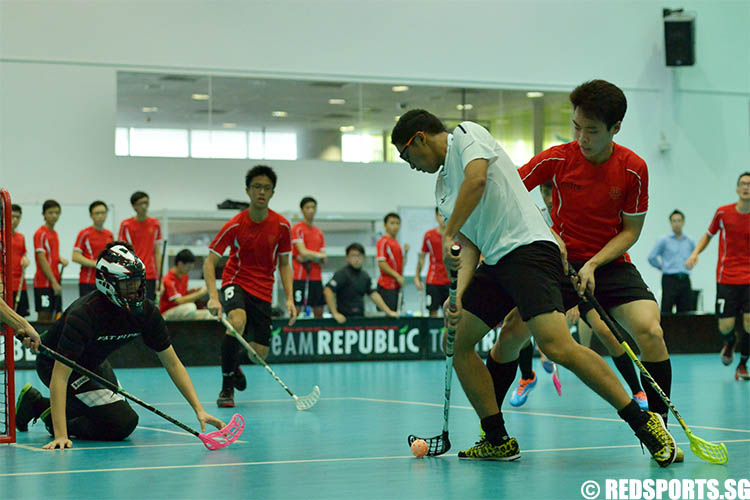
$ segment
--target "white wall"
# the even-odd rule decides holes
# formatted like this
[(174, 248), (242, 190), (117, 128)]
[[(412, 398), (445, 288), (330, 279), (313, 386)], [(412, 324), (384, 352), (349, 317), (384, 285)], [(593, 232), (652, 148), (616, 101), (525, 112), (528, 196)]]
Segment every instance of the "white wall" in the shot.
[[(144, 188), (152, 194), (152, 208), (209, 209), (225, 198), (243, 199), (243, 175), (251, 161), (114, 158), (115, 76), (117, 69), (177, 70), (190, 72), (318, 78), (350, 78), (356, 80), (566, 90), (589, 78), (606, 78), (623, 87), (629, 99), (629, 111), (617, 140), (640, 154), (649, 163), (651, 208), (641, 239), (631, 253), (653, 290), (659, 290), (659, 274), (644, 262), (656, 237), (668, 231), (667, 214), (676, 207), (687, 213), (686, 232), (697, 240), (707, 226), (716, 207), (735, 199), (734, 186), (738, 173), (750, 168), (748, 100), (750, 96), (750, 3), (745, 1), (686, 1), (680, 5), (697, 13), (697, 65), (673, 70), (664, 66), (662, 5), (649, 1), (427, 1), (417, 0), (354, 2), (348, 0), (248, 2), (117, 2), (64, 1), (7, 1), (0, 4), (0, 178), (16, 200), (31, 203), (55, 196), (61, 203), (83, 203), (99, 197), (126, 208), (130, 192)], [(402, 167), (272, 161), (281, 178), (273, 207), (294, 210), (301, 195), (314, 194), (325, 211), (388, 211), (399, 205), (432, 205), (432, 179)], [(713, 303), (716, 243), (711, 243), (694, 275), (694, 286), (705, 289), (707, 306)], [(665, 154), (658, 152), (661, 133), (673, 147)]]

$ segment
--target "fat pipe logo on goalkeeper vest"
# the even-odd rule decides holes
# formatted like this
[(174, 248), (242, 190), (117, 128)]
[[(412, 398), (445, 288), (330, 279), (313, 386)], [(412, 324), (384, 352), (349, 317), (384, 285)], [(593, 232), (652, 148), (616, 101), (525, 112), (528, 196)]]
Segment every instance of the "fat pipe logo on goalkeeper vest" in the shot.
[(411, 328), (407, 325), (400, 328), (398, 326), (338, 328), (333, 329), (285, 327), (272, 332), (271, 351), (275, 356), (306, 355), (328, 356), (358, 354), (364, 355), (371, 354), (394, 354), (419, 353), (420, 349), (417, 341), (420, 333), (419, 328), (415, 327)]

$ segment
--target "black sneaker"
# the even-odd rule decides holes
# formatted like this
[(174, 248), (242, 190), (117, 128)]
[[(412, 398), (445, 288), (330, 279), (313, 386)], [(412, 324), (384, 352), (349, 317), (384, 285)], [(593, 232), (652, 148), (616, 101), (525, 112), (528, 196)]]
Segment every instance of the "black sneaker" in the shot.
[(41, 414), (38, 418), (42, 420), (49, 434), (54, 437), (54, 433), (51, 412), (51, 408), (46, 408)]
[(734, 343), (724, 343), (724, 344), (720, 352), (721, 360), (724, 365), (727, 366), (731, 365), (734, 359), (734, 353), (735, 347)]
[(636, 431), (636, 435), (643, 445), (647, 447), (652, 456), (661, 467), (667, 467), (673, 463), (677, 455), (677, 447), (674, 439), (667, 429), (661, 416), (652, 412), (648, 412), (650, 418)]
[(233, 379), (234, 387), (239, 391), (244, 391), (247, 386), (247, 380), (240, 366), (238, 366), (234, 373)]
[(234, 389), (222, 389), (219, 396), (217, 400), (217, 406), (220, 408), (235, 407), (234, 396)]
[(37, 413), (38, 403), (42, 398), (41, 393), (28, 382), (22, 389), (17, 399), (16, 404), (15, 424), (18, 431), (23, 432), (28, 432), (28, 425), (30, 421), (39, 418), (39, 414)]

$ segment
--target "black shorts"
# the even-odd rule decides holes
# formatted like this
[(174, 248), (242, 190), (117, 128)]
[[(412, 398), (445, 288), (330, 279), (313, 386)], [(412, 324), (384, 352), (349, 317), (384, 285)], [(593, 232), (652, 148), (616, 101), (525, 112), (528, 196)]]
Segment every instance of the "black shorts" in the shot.
[(449, 285), (436, 285), (426, 284), (426, 306), (429, 311), (438, 311), (446, 301), (449, 295)]
[(400, 289), (386, 289), (379, 285), (377, 287), (377, 291), (382, 298), (385, 303), (389, 308), (395, 312), (399, 311), (398, 310), (399, 295)]
[(11, 304), (14, 308), (16, 313), (23, 317), (29, 316), (29, 305), (30, 307), (27, 288), (20, 291), (21, 294), (18, 300), (18, 304), (17, 308), (15, 307), (16, 301), (16, 297), (19, 292), (17, 291), (13, 293), (12, 297), (13, 303)]
[(750, 313), (750, 284), (738, 285), (725, 284), (717, 283), (716, 304), (716, 315), (720, 318), (726, 318), (735, 317), (739, 314), (746, 313)]
[(96, 284), (79, 283), (78, 288), (79, 286), (79, 296), (83, 296), (97, 289)]
[[(656, 302), (656, 299), (649, 287), (646, 285), (636, 267), (631, 262), (611, 262), (596, 269), (594, 274), (595, 284), (595, 297), (605, 310), (609, 310), (620, 305), (639, 300), (650, 300)], [(568, 278), (562, 290), (563, 299), (566, 310), (578, 303), (581, 317), (585, 318), (587, 313), (594, 308), (590, 303), (581, 300)], [(578, 270), (584, 265), (585, 261), (569, 261), (569, 265)]]
[(514, 307), (518, 306), (523, 322), (538, 315), (554, 311), (565, 312), (560, 289), (564, 279), (559, 247), (551, 242), (539, 241), (517, 248), (500, 259), (495, 265), (480, 264), (464, 293), (462, 299), (463, 308), (480, 318), (489, 328), (499, 324)]
[(232, 310), (241, 309), (245, 311), (247, 320), (243, 336), (247, 337), (258, 344), (265, 346), (270, 346), (271, 321), (271, 304), (256, 297), (247, 292), (238, 285), (228, 285), (221, 288), (220, 298), (223, 309), (225, 313), (229, 314)]
[(62, 295), (55, 295), (52, 288), (34, 288), (35, 306), (37, 313), (42, 312), (62, 312)]
[(307, 284), (307, 305), (313, 307), (320, 307), (325, 305), (322, 283), (321, 281), (315, 281), (295, 280), (293, 283), (293, 293), (295, 305), (303, 305), (305, 302), (305, 296), (306, 282)]

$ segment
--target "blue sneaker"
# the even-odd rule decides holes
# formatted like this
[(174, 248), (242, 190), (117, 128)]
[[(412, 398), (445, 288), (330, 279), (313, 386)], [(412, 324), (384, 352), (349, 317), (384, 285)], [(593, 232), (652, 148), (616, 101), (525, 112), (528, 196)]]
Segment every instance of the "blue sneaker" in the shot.
[(645, 392), (641, 391), (638, 392), (633, 394), (633, 398), (637, 403), (642, 410), (647, 411), (648, 411), (648, 401)]
[(536, 375), (534, 371), (532, 371), (533, 375), (533, 379), (525, 379), (521, 378), (519, 385), (517, 389), (512, 395), (510, 401), (511, 406), (518, 407), (522, 406), (526, 402), (528, 395), (531, 391), (535, 387), (537, 383), (537, 379)]
[(555, 367), (556, 369), (555, 363), (551, 361), (540, 351), (539, 351), (543, 368), (548, 373), (553, 374), (555, 371)]

